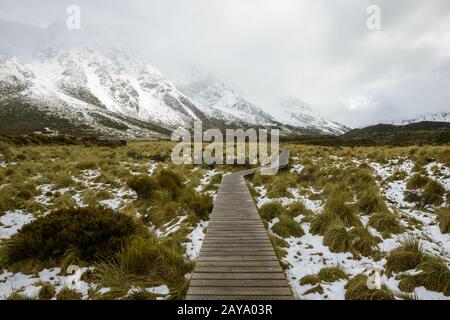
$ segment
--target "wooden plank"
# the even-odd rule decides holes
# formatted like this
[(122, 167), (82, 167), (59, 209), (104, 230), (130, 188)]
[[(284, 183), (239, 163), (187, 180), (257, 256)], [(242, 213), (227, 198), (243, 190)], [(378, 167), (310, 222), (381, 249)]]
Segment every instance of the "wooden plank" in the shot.
[(199, 294), (206, 295), (219, 295), (226, 296), (253, 295), (264, 296), (281, 295), (288, 296), (292, 294), (288, 287), (227, 287), (223, 288), (219, 287), (190, 287), (190, 293), (193, 295)]
[(215, 279), (195, 279), (190, 282), (190, 287), (286, 287), (286, 282), (281, 279), (228, 279), (230, 280), (223, 279), (219, 280)]
[(191, 280), (202, 279), (228, 280), (245, 280), (252, 279), (256, 280), (267, 279), (272, 279), (285, 280), (285, 276), (283, 272), (265, 273), (219, 273), (213, 272), (215, 273), (211, 273), (203, 272), (205, 273), (196, 272), (192, 274)]

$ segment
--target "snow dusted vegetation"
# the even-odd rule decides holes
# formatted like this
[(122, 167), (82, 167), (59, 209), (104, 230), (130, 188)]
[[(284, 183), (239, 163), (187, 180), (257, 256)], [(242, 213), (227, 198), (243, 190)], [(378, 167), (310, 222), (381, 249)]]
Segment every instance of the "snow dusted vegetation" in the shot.
[[(297, 298), (308, 299), (450, 299), (450, 275), (449, 190), (450, 172), (449, 167), (448, 148), (365, 148), (343, 149), (312, 147), (296, 147), (289, 171), (270, 178), (256, 176), (251, 183), (257, 195), (255, 200), (271, 234), (273, 243), (284, 266), (287, 277)], [(373, 272), (377, 272), (377, 278), (381, 286), (379, 292), (361, 289)], [(441, 273), (439, 280), (433, 280), (432, 272)]]
[(9, 150), (0, 170), (0, 299), (160, 299), (183, 298), (195, 261), (198, 256), (208, 223), (208, 216), (224, 169), (188, 166), (173, 166), (168, 158), (173, 142), (151, 142), (147, 143), (131, 143), (126, 147), (115, 148), (90, 146), (60, 146), (56, 145), (19, 147), (2, 144), (2, 150)]
[[(117, 148), (76, 145), (1, 145), (4, 153), (0, 176), (0, 299), (183, 299), (208, 227), (208, 219), (222, 176), (227, 173), (242, 170), (240, 166), (215, 165), (211, 166), (173, 165), (169, 157), (173, 142), (133, 142)], [(274, 176), (255, 175), (248, 177), (247, 182), (296, 299), (450, 299), (449, 282), (450, 244), (449, 221), (450, 166), (447, 147), (365, 147), (349, 148), (288, 145), (291, 150), (290, 166)], [(368, 279), (373, 279), (380, 287), (367, 289)]]

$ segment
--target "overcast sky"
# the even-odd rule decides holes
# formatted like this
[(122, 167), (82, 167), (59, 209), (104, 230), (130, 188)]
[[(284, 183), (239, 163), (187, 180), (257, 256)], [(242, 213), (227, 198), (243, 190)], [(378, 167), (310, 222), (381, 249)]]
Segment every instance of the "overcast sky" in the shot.
[[(169, 78), (176, 78), (192, 68), (211, 73), (242, 92), (250, 100), (270, 111), (278, 98), (289, 96), (300, 97), (329, 119), (355, 126), (413, 117), (417, 114), (440, 111), (450, 111), (450, 0), (444, 0), (339, 0), (157, 0), (135, 1), (91, 0), (87, 1), (45, 0), (0, 0), (0, 19), (46, 27), (56, 20), (65, 20), (67, 5), (74, 4), (81, 8), (82, 25), (98, 24), (115, 31), (122, 41), (148, 59)], [(369, 5), (378, 5), (381, 9), (381, 30), (369, 30), (366, 25), (368, 15), (366, 10)]]

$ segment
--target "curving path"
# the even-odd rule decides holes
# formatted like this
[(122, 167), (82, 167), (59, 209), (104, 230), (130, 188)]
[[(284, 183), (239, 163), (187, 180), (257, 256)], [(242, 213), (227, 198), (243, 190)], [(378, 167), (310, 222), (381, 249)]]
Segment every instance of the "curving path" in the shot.
[(223, 176), (209, 221), (207, 231), (195, 269), (192, 275), (186, 299), (191, 300), (226, 300), (267, 299), (292, 299), (292, 293), (260, 217), (251, 195), (245, 183), (244, 176), (252, 174), (257, 170), (273, 170), (274, 166), (279, 169), (287, 166), (289, 157), (289, 150), (282, 150), (278, 163), (269, 167), (244, 171)]

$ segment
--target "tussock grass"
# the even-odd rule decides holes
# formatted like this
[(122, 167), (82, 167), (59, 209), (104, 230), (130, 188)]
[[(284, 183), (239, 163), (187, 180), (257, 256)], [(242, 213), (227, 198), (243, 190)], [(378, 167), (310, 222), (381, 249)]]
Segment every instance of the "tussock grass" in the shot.
[(300, 237), (304, 235), (305, 234), (300, 224), (294, 220), (294, 219), (287, 215), (283, 214), (284, 215), (279, 216), (279, 222), (275, 223), (272, 227), (272, 231), (276, 234), (284, 238), (291, 237)]
[(442, 233), (450, 233), (450, 209), (448, 208), (440, 208), (436, 210), (437, 216), (437, 220), (439, 224), (439, 227)]
[(352, 207), (346, 204), (344, 199), (337, 196), (330, 196), (327, 200), (324, 206), (324, 210), (329, 212), (333, 214), (337, 218), (346, 226), (362, 226), (360, 219), (356, 215)]
[(41, 300), (49, 300), (55, 296), (56, 292), (55, 288), (53, 285), (46, 283), (42, 283), (41, 285), (41, 289), (39, 290), (38, 299)]
[(374, 228), (384, 236), (386, 237), (392, 234), (398, 234), (404, 232), (404, 228), (400, 224), (398, 220), (393, 213), (386, 212), (376, 213), (371, 216), (369, 220), (369, 225)]
[(408, 236), (403, 239), (400, 246), (390, 252), (387, 258), (387, 262), (385, 268), (387, 273), (390, 274), (393, 272), (401, 272), (416, 268), (423, 260), (425, 254), (423, 250), (422, 246), (419, 240), (414, 237)]
[(303, 277), (299, 280), (300, 285), (316, 285), (318, 282), (319, 284), (321, 280), (318, 275), (307, 275)]
[(394, 300), (395, 298), (393, 293), (383, 284), (381, 289), (369, 289), (367, 286), (367, 276), (360, 274), (350, 279), (345, 286), (346, 291), (345, 296), (345, 300)]
[(335, 223), (326, 229), (323, 240), (323, 244), (329, 247), (331, 252), (348, 252), (352, 251), (353, 247), (353, 238), (352, 234), (348, 231), (345, 226), (341, 224)]
[(412, 190), (415, 189), (419, 189), (425, 186), (430, 179), (429, 178), (418, 173), (416, 173), (408, 180), (407, 184), (407, 188)]
[(66, 287), (65, 287), (56, 295), (56, 299), (59, 300), (81, 300), (82, 298), (81, 294), (73, 290)]
[(304, 216), (305, 217), (309, 217), (315, 214), (305, 206), (303, 202), (299, 201), (295, 201), (287, 207), (287, 209), (286, 214), (287, 214), (292, 217), (296, 217), (300, 215)]
[(422, 285), (429, 290), (440, 292), (447, 296), (450, 296), (450, 271), (448, 266), (446, 262), (441, 258), (433, 256), (427, 256), (423, 261), (423, 262), (418, 265), (417, 269), (422, 272), (414, 276), (414, 278), (418, 286)]
[(153, 237), (147, 238), (135, 237), (118, 253), (116, 257), (99, 264), (97, 268), (96, 275), (100, 282), (106, 287), (111, 287), (113, 291), (122, 294), (128, 289), (130, 285), (166, 283), (174, 290), (171, 293), (174, 298), (179, 298), (183, 297), (187, 288), (185, 274), (192, 271), (194, 265), (184, 259), (184, 250), (179, 246), (175, 246), (166, 244)]
[(350, 252), (355, 255), (361, 254), (367, 256), (373, 255), (375, 251), (375, 247), (379, 240), (379, 239), (371, 235), (367, 229), (361, 226), (348, 229), (342, 224), (337, 221), (325, 230), (323, 242), (332, 252)]
[(280, 202), (270, 202), (263, 205), (259, 208), (259, 212), (263, 220), (269, 221), (277, 217), (278, 217), (285, 212), (285, 210), (283, 206)]
[(429, 180), (431, 181), (428, 181), (423, 190), (422, 196), (425, 204), (429, 204), (438, 206), (442, 204), (443, 200), (443, 196), (445, 193), (445, 188), (438, 182), (433, 180)]
[(313, 217), (310, 226), (310, 232), (315, 235), (319, 234), (320, 235), (324, 235), (329, 226), (332, 225), (335, 220), (336, 219), (334, 215), (328, 211), (324, 211), (324, 212), (318, 214)]
[(318, 274), (319, 279), (324, 282), (331, 283), (337, 281), (341, 279), (348, 279), (348, 277), (341, 265), (338, 265), (334, 267), (326, 267), (321, 269)]
[(388, 212), (387, 208), (383, 199), (379, 193), (378, 189), (373, 188), (369, 188), (364, 190), (360, 196), (357, 202), (357, 206), (360, 211), (364, 213), (369, 214), (377, 212)]

